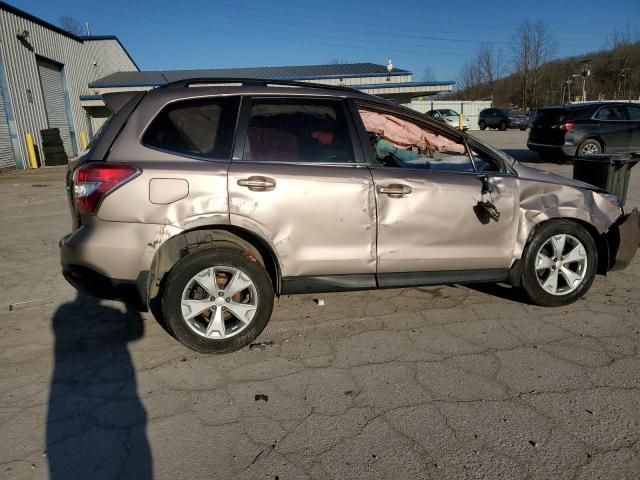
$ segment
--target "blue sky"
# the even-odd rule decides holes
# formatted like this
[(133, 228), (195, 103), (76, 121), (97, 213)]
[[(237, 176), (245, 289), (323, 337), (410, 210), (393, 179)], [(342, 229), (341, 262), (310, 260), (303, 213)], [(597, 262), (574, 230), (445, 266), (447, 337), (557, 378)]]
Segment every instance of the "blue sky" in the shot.
[(481, 42), (492, 42), (509, 55), (512, 31), (523, 21), (540, 19), (547, 23), (559, 46), (557, 56), (573, 55), (600, 49), (606, 44), (608, 34), (616, 27), (636, 26), (640, 17), (640, 0), (526, 1), (488, 1), (370, 0), (366, 1), (312, 0), (132, 0), (22, 0), (11, 4), (57, 25), (61, 15), (71, 16), (83, 23), (88, 22), (94, 35), (116, 34), (141, 68), (147, 70), (319, 64), (336, 61), (386, 63), (387, 58), (392, 58), (394, 65), (414, 72), (414, 80), (420, 80), (426, 67), (430, 67), (438, 80), (455, 80), (461, 65), (468, 60)]

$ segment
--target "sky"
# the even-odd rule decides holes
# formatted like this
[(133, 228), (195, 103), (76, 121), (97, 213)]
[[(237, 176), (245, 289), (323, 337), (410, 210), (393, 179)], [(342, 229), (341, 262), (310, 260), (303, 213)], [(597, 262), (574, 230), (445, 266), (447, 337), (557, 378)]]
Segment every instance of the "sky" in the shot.
[(390, 57), (395, 67), (412, 70), (414, 82), (422, 80), (426, 68), (431, 69), (436, 80), (456, 80), (461, 66), (473, 57), (474, 51), (483, 43), (490, 43), (510, 56), (513, 32), (521, 22), (543, 20), (558, 44), (557, 58), (603, 49), (613, 28), (637, 28), (640, 18), (640, 0), (528, 0), (439, 1), (425, 0), (342, 0), (177, 0), (8, 0), (11, 5), (59, 26), (61, 15), (71, 16), (83, 24), (89, 23), (92, 35), (116, 35), (142, 70), (161, 70), (370, 62), (384, 65)]

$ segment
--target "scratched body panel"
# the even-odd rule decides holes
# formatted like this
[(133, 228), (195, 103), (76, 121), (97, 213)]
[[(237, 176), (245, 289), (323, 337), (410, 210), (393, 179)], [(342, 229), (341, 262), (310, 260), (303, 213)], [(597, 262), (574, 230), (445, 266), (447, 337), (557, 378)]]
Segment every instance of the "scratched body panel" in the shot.
[[(293, 164), (289, 165), (251, 162), (233, 162), (229, 171), (230, 219), (231, 224), (253, 231), (272, 245), (280, 261), (283, 276), (375, 273), (376, 259), (376, 218), (371, 175), (368, 169), (354, 166), (340, 166), (304, 164)], [(268, 177), (277, 183), (273, 189), (265, 191), (254, 191), (238, 185), (238, 181), (252, 176)]]
[(517, 224), (514, 220), (516, 214), (515, 181), (512, 177), (496, 177), (496, 183), (501, 193), (494, 195), (493, 201), (501, 214), (499, 221), (480, 219), (474, 209), (481, 197), (482, 184), (477, 175), (396, 168), (378, 168), (372, 170), (376, 188), (392, 184), (401, 184), (411, 186), (412, 192), (405, 197), (395, 198), (377, 192), (379, 222), (378, 243), (378, 272), (382, 273), (497, 268), (509, 268), (512, 256)]

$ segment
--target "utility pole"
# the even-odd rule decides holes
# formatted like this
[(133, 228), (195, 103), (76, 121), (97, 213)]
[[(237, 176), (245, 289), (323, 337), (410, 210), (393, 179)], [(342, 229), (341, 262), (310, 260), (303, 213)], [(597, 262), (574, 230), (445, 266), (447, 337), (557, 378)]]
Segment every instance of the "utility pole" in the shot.
[(586, 79), (591, 75), (590, 67), (591, 59), (588, 59), (580, 62), (581, 66), (580, 75), (582, 78), (582, 85), (583, 89), (582, 94), (582, 101), (586, 103)]

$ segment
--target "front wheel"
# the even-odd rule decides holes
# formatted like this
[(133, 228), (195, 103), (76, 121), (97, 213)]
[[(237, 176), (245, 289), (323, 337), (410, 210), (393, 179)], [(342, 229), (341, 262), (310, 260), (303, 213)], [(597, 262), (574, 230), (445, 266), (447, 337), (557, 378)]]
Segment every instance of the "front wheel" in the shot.
[(227, 247), (195, 251), (182, 258), (170, 272), (162, 298), (162, 312), (172, 332), (178, 340), (190, 349), (203, 353), (224, 353), (238, 350), (251, 343), (264, 329), (270, 318), (273, 306), (274, 294), (271, 279), (261, 264), (248, 258), (239, 250)]
[(479, 121), (479, 126), (480, 130), (485, 130), (486, 128), (486, 123), (482, 120)]
[(499, 130), (503, 131), (507, 129), (507, 125), (505, 121), (500, 121), (499, 126)]
[(523, 266), (521, 284), (529, 299), (535, 304), (543, 306), (558, 306), (570, 304), (585, 294), (589, 289), (596, 275), (598, 259), (596, 244), (593, 238), (585, 228), (573, 221), (562, 219), (549, 221), (538, 228), (527, 245), (522, 258)]

